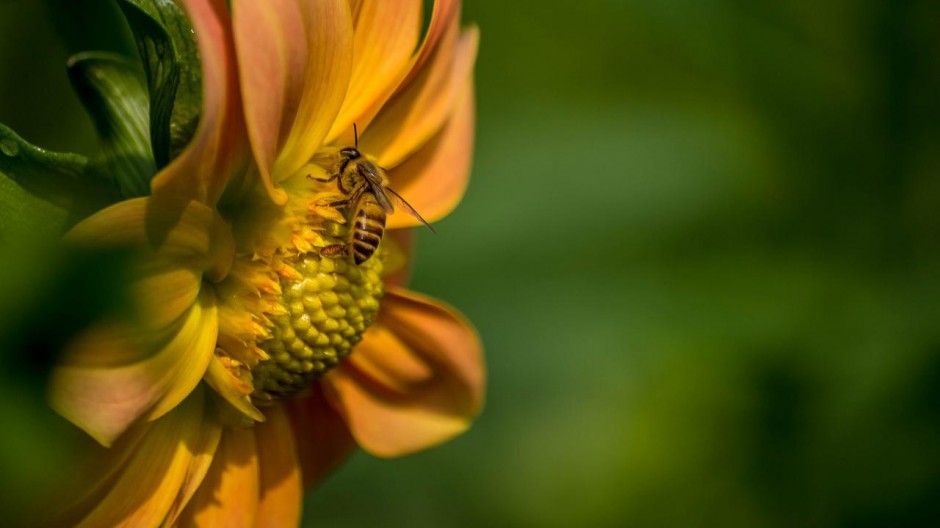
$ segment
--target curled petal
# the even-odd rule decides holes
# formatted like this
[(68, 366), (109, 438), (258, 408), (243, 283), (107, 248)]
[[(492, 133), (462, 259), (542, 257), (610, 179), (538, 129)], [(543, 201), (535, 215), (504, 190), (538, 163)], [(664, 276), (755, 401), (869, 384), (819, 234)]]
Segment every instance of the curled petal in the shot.
[(390, 288), (385, 297), (378, 321), (365, 335), (355, 353), (324, 378), (326, 393), (331, 403), (342, 415), (358, 444), (374, 455), (389, 457), (407, 454), (439, 444), (464, 431), (481, 408), (485, 383), (481, 344), (475, 330), (455, 311), (427, 298), (396, 288)]
[(304, 398), (291, 401), (287, 405), (299, 459), (302, 469), (303, 482), (306, 489), (313, 487), (338, 468), (355, 450), (356, 444), (342, 418), (327, 402), (319, 385), (315, 385), (310, 395)]
[[(50, 397), (53, 408), (104, 445), (109, 445), (136, 420), (156, 420), (175, 407), (193, 391), (201, 379), (213, 354), (218, 324), (215, 296), (204, 288), (198, 294), (194, 303), (168, 328), (155, 328), (119, 322), (103, 322), (93, 327), (74, 341), (64, 352), (62, 361), (53, 369), (50, 385)], [(153, 281), (150, 287), (159, 288), (160, 281)]]
[(352, 64), (352, 23), (348, 4), (343, 0), (273, 0), (269, 3), (251, 0), (234, 0), (233, 5), (234, 29), (249, 137), (262, 180), (275, 200), (282, 204), (287, 195), (275, 186), (276, 182), (290, 176), (306, 162), (319, 147), (342, 103)]
[(258, 505), (260, 472), (255, 433), (249, 429), (228, 429), (224, 433), (211, 466), (200, 487), (180, 516), (178, 523), (178, 527), (229, 527), (233, 528), (254, 526)]
[[(457, 100), (453, 113), (442, 129), (416, 152), (396, 167), (388, 171), (391, 186), (430, 222), (441, 219), (452, 211), (460, 201), (468, 183), (472, 157), (474, 126), (474, 95), (471, 77), (463, 88)], [(399, 212), (388, 218), (387, 228), (394, 229), (419, 226), (421, 222), (407, 214)]]
[(300, 520), (303, 491), (302, 478), (290, 422), (287, 413), (282, 406), (276, 406), (268, 412), (268, 421), (255, 427), (260, 465), (260, 499), (257, 515), (257, 528), (268, 527), (275, 528), (297, 526)]
[(184, 0), (184, 6), (190, 19), (197, 39), (202, 67), (203, 105), (199, 125), (193, 138), (185, 150), (161, 172), (156, 175), (152, 183), (153, 194), (177, 198), (194, 199), (210, 205), (217, 201), (235, 168), (244, 139), (233, 45), (230, 33), (228, 8), (224, 0)]
[[(215, 345), (218, 320), (215, 299), (210, 290), (202, 287), (202, 277), (215, 278), (225, 275), (233, 261), (234, 245), (229, 228), (212, 209), (192, 200), (169, 213), (148, 197), (118, 203), (90, 217), (71, 230), (66, 237), (67, 243), (85, 247), (127, 247), (137, 250), (142, 262), (132, 288), (140, 308), (139, 318), (124, 317), (101, 322), (84, 333), (64, 351), (62, 361), (53, 371), (50, 386), (50, 396), (54, 409), (107, 446), (137, 419), (157, 419), (181, 401), (195, 388), (207, 367)], [(152, 236), (153, 226), (157, 226), (158, 237)]]
[(200, 393), (189, 399), (166, 416), (150, 424), (143, 424), (109, 449), (98, 448), (89, 459), (88, 471), (75, 481), (75, 489), (59, 494), (72, 500), (69, 509), (63, 516), (58, 516), (54, 524), (60, 526), (97, 527), (101, 526), (128, 527), (158, 527), (175, 506), (185, 498), (185, 491), (199, 486), (207, 461), (211, 460), (221, 434), (221, 427), (213, 420), (206, 420), (204, 399)]
[(352, 138), (352, 126), (355, 122), (363, 130), (392, 94), (410, 69), (420, 33), (422, 4), (421, 0), (362, 0), (357, 7), (358, 13), (356, 20), (352, 71), (347, 93), (339, 113), (327, 137), (327, 142), (332, 142), (341, 136)]

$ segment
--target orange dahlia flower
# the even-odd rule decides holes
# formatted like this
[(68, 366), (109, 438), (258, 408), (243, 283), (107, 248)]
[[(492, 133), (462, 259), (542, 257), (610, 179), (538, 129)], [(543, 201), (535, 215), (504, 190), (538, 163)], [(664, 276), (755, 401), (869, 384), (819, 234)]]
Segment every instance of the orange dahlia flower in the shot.
[(340, 204), (345, 190), (329, 177), (342, 169), (340, 149), (352, 145), (354, 124), (359, 129), (358, 147), (366, 159), (387, 171), (388, 183), (432, 223), (456, 207), (468, 181), (474, 121), (472, 74), (478, 39), (476, 28), (460, 29), (458, 0), (437, 1), (422, 40), (422, 0), (231, 0), (183, 0), (195, 33), (202, 64), (203, 108), (194, 139), (152, 181), (149, 196), (119, 202), (82, 221), (65, 236), (69, 243), (87, 247), (131, 247), (139, 258), (132, 285), (136, 311), (97, 323), (67, 348), (53, 374), (49, 392), (55, 409), (99, 442), (88, 465), (51, 522), (84, 526), (290, 526), (299, 523), (302, 493), (343, 461), (357, 445), (376, 456), (398, 456), (434, 446), (464, 431), (482, 407), (484, 380), (481, 346), (473, 328), (454, 309), (404, 289), (411, 246), (407, 230), (417, 219), (400, 211), (391, 215), (375, 255), (361, 264), (324, 250), (348, 244), (354, 207)]

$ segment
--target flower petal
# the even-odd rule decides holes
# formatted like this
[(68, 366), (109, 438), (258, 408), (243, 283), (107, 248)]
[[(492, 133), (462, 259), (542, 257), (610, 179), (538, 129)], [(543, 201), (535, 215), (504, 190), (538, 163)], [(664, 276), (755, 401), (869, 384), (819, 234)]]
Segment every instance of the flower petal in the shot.
[(302, 470), (303, 481), (305, 489), (309, 489), (317, 484), (334, 471), (355, 451), (356, 445), (344, 421), (324, 397), (321, 387), (317, 384), (313, 386), (311, 395), (301, 399), (295, 399), (287, 404), (288, 411), (294, 435), (294, 440)]
[(402, 87), (408, 85), (415, 76), (422, 71), (425, 62), (434, 54), (439, 42), (443, 35), (455, 20), (459, 20), (461, 9), (461, 0), (435, 0), (433, 4), (432, 16), (426, 33), (408, 74), (402, 83)]
[[(206, 370), (214, 350), (218, 323), (215, 297), (210, 290), (202, 289), (195, 303), (169, 328), (150, 328), (145, 333), (137, 324), (101, 322), (78, 338), (64, 351), (62, 362), (53, 369), (50, 385), (50, 397), (53, 408), (104, 445), (109, 445), (136, 420), (155, 420), (172, 410), (194, 390)], [(150, 286), (158, 287), (159, 281)]]
[(412, 271), (415, 231), (407, 229), (388, 230), (382, 242), (387, 252), (383, 270), (384, 275), (383, 280), (387, 286), (395, 286), (404, 287), (408, 282)]
[(214, 204), (220, 196), (240, 157), (245, 135), (242, 122), (233, 46), (230, 33), (228, 8), (224, 0), (185, 0), (183, 4), (191, 21), (198, 44), (202, 68), (203, 104), (199, 125), (191, 142), (181, 154), (153, 179), (151, 186), (154, 195), (189, 198), (208, 204)]
[(199, 470), (207, 458), (211, 459), (221, 430), (217, 422), (205, 420), (204, 399), (201, 394), (186, 401), (171, 413), (151, 424), (145, 424), (109, 449), (98, 448), (96, 456), (90, 457), (89, 474), (76, 481), (75, 498), (65, 517), (60, 517), (57, 525), (69, 525), (83, 527), (136, 527), (159, 526), (179, 496), (181, 489), (198, 484)]
[(390, 288), (382, 302), (382, 308), (376, 325), (365, 334), (363, 341), (349, 358), (324, 378), (327, 397), (344, 418), (358, 444), (374, 455), (390, 457), (412, 453), (441, 443), (464, 431), (481, 408), (485, 383), (481, 344), (475, 330), (456, 312), (430, 299), (396, 288)]
[[(57, 411), (103, 444), (108, 445), (137, 419), (156, 420), (183, 400), (197, 385), (211, 358), (216, 339), (217, 315), (215, 299), (210, 290), (202, 287), (202, 279), (224, 275), (231, 265), (235, 249), (229, 228), (213, 209), (191, 200), (169, 214), (151, 198), (139, 198), (118, 203), (95, 214), (72, 229), (65, 238), (69, 244), (85, 247), (129, 247), (137, 250), (142, 263), (132, 287), (139, 308), (136, 319), (126, 314), (119, 314), (90, 328), (64, 351), (60, 364), (53, 369), (50, 386), (51, 404)], [(153, 225), (158, 226), (159, 240), (152, 236)]]
[(180, 516), (178, 526), (183, 527), (225, 527), (234, 528), (254, 526), (258, 504), (259, 482), (259, 461), (254, 430), (249, 429), (227, 429), (224, 433), (214, 460), (202, 484)]
[(440, 129), (453, 112), (458, 95), (472, 73), (478, 46), (478, 31), (474, 26), (460, 35), (458, 18), (456, 11), (420, 70), (413, 70), (413, 78), (401, 87), (393, 98), (384, 106), (361, 139), (362, 150), (377, 156), (380, 166), (390, 170), (425, 143)]
[(206, 372), (205, 379), (207, 383), (212, 389), (245, 418), (258, 422), (266, 421), (264, 414), (254, 406), (250, 398), (253, 388), (248, 382), (239, 379), (226, 369), (219, 357), (214, 353)]
[[(396, 167), (388, 171), (391, 186), (430, 222), (441, 219), (452, 211), (460, 201), (468, 183), (472, 158), (474, 127), (474, 91), (471, 77), (459, 95), (453, 113), (443, 128), (416, 152)], [(405, 213), (399, 212), (388, 217), (387, 228), (395, 229), (420, 226), (420, 221)]]
[(301, 8), (307, 28), (307, 48), (308, 52), (306, 74), (303, 80), (302, 95), (298, 104), (289, 108), (289, 113), (295, 120), (275, 166), (276, 179), (288, 178), (309, 161), (322, 144), (344, 102), (353, 64), (353, 37), (352, 20), (348, 4), (343, 0), (301, 1)]
[(256, 526), (278, 528), (298, 525), (300, 521), (303, 492), (301, 469), (298, 459), (291, 427), (287, 413), (281, 405), (270, 409), (265, 423), (257, 425), (255, 429), (261, 473), (260, 479), (261, 487)]
[(273, 188), (276, 182), (290, 176), (306, 162), (319, 147), (342, 103), (352, 64), (352, 23), (348, 4), (343, 0), (312, 1), (308, 0), (273, 0), (269, 3), (250, 0), (234, 0), (233, 5), (234, 26), (246, 120), (253, 150), (263, 182), (280, 201), (287, 197), (283, 192)]
[(163, 526), (176, 526), (176, 521), (183, 510), (200, 487), (211, 466), (222, 435), (222, 424), (207, 412), (203, 420), (203, 433), (199, 443), (194, 444), (193, 455), (188, 472), (184, 479), (178, 495), (166, 517)]
[(83, 247), (104, 248), (126, 248), (140, 251), (145, 271), (163, 268), (186, 268), (205, 273), (210, 280), (217, 280), (227, 274), (234, 260), (235, 246), (230, 229), (223, 219), (212, 209), (195, 201), (176, 202), (169, 207), (150, 196), (120, 202), (100, 211), (74, 227), (65, 237), (65, 242)]
[(352, 139), (352, 126), (354, 122), (363, 129), (393, 93), (407, 73), (412, 63), (412, 55), (417, 46), (420, 33), (422, 4), (421, 0), (363, 0), (358, 7), (358, 17), (356, 17), (352, 73), (347, 93), (341, 109), (327, 137), (327, 142), (332, 142), (341, 136)]

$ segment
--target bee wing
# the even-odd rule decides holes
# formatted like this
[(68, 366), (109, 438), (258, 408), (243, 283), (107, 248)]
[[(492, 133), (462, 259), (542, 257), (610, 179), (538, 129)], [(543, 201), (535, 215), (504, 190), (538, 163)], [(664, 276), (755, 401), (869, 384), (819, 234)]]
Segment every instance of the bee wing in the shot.
[(433, 232), (436, 233), (433, 227), (399, 194), (391, 188), (386, 186), (385, 189), (392, 196), (395, 203), (411, 215), (420, 221)]
[(388, 197), (384, 191), (383, 179), (381, 174), (378, 173), (379, 169), (374, 165), (364, 161), (357, 166), (357, 170), (360, 176), (362, 176), (376, 200), (387, 214), (392, 214), (394, 209)]

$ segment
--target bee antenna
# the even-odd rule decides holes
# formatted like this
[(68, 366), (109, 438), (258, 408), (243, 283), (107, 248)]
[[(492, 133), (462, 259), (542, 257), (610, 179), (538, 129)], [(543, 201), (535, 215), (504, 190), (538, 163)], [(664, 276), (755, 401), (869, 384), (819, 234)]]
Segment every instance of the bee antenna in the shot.
[(354, 132), (354, 145), (357, 150), (358, 148), (358, 131), (357, 126), (354, 122), (353, 124)]

